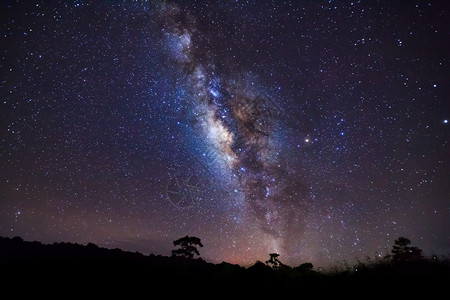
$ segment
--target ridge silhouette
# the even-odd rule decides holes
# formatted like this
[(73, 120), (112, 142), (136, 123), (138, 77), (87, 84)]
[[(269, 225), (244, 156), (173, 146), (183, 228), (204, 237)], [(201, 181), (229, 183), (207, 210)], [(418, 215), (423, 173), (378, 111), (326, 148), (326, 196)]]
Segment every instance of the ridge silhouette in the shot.
[[(109, 289), (119, 287), (138, 289), (166, 289), (172, 293), (181, 292), (191, 289), (199, 293), (232, 289), (246, 291), (252, 294), (280, 293), (296, 291), (303, 294), (326, 295), (351, 291), (372, 292), (389, 292), (390, 296), (397, 291), (402, 294), (414, 293), (425, 290), (429, 293), (437, 293), (445, 290), (445, 286), (439, 283), (450, 280), (450, 264), (447, 258), (439, 259), (435, 256), (424, 258), (418, 248), (408, 246), (410, 241), (403, 238), (396, 240), (392, 250), (393, 256), (389, 255), (375, 260), (358, 261), (356, 265), (341, 269), (337, 268), (331, 271), (316, 271), (311, 263), (304, 263), (296, 267), (290, 267), (278, 261), (279, 254), (271, 253), (268, 265), (260, 261), (247, 268), (225, 262), (214, 264), (189, 255), (185, 257), (175, 256), (170, 257), (152, 254), (144, 255), (140, 253), (99, 247), (92, 243), (85, 245), (66, 243), (43, 244), (39, 242), (28, 242), (19, 237), (9, 238), (0, 236), (0, 269), (6, 277), (2, 282), (4, 286), (18, 285), (42, 287), (51, 283), (54, 287), (70, 289), (76, 286), (80, 288)], [(201, 244), (200, 239), (187, 237), (192, 241)], [(173, 243), (178, 246), (185, 237)]]

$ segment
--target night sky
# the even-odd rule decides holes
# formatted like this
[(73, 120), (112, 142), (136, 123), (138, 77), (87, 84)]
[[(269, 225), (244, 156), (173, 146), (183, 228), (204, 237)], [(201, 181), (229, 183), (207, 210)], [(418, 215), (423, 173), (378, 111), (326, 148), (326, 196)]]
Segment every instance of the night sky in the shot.
[(448, 1), (355, 1), (91, 1), (1, 1), (0, 122), (0, 235), (50, 243), (64, 241), (166, 255), (173, 249), (172, 241), (188, 234), (202, 239), (201, 257), (212, 262), (225, 261), (247, 265), (268, 259), (268, 253), (278, 252), (282, 262), (295, 266), (306, 261), (324, 267), (352, 259), (385, 254), (399, 235), (407, 237), (426, 254), (450, 254), (450, 30)]

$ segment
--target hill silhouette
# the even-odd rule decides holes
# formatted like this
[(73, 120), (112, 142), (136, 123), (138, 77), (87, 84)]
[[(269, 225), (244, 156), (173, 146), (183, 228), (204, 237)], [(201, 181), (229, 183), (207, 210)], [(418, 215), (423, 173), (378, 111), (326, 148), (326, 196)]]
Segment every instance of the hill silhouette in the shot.
[(156, 292), (167, 292), (171, 295), (178, 293), (182, 295), (198, 295), (214, 293), (241, 293), (246, 292), (252, 295), (262, 295), (292, 293), (299, 295), (313, 295), (320, 296), (353, 293), (363, 293), (368, 295), (387, 293), (391, 295), (396, 292), (403, 295), (426, 291), (428, 295), (445, 291), (445, 286), (441, 283), (450, 280), (450, 265), (448, 260), (440, 260), (435, 257), (429, 259), (423, 258), (413, 261), (398, 261), (388, 258), (375, 261), (360, 262), (354, 266), (331, 272), (314, 272), (312, 264), (306, 263), (294, 268), (281, 264), (274, 268), (259, 261), (247, 268), (224, 262), (217, 264), (207, 262), (200, 258), (169, 257), (158, 255), (146, 255), (114, 249), (101, 248), (91, 243), (84, 245), (68, 243), (43, 244), (39, 242), (27, 242), (18, 237), (10, 238), (0, 237), (0, 270), (6, 277), (2, 282), (4, 287), (26, 287), (36, 292), (44, 289), (71, 291), (102, 291), (114, 294), (119, 292), (128, 293), (140, 291), (152, 294)]

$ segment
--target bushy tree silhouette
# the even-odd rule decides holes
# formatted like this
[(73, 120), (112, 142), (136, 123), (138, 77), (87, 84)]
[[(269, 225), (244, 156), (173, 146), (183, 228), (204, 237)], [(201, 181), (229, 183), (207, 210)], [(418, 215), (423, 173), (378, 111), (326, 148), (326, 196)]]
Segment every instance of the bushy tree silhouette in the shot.
[(313, 272), (313, 264), (308, 262), (309, 263), (304, 263), (300, 265), (299, 266), (294, 268), (294, 270), (302, 274), (309, 274)]
[(422, 250), (416, 247), (410, 247), (408, 246), (412, 243), (411, 242), (408, 238), (402, 237), (400, 237), (394, 241), (394, 244), (391, 251), (393, 255), (392, 257), (395, 262), (417, 261), (423, 258), (422, 251)]
[(277, 253), (270, 253), (270, 259), (265, 262), (265, 263), (273, 269), (279, 269), (279, 268), (284, 265), (278, 260), (279, 254)]
[(192, 236), (193, 237), (187, 236), (184, 237), (176, 240), (173, 243), (174, 246), (180, 246), (180, 248), (173, 250), (172, 251), (172, 256), (180, 256), (186, 258), (192, 259), (193, 258), (195, 254), (199, 256), (201, 255), (200, 254), (196, 247), (196, 246), (203, 247), (200, 238)]

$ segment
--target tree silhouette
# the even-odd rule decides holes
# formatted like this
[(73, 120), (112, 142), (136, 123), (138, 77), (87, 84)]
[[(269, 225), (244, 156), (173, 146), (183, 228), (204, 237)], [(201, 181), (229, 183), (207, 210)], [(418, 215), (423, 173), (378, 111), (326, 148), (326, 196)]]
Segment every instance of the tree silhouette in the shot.
[(423, 258), (422, 254), (422, 250), (416, 247), (410, 247), (408, 246), (412, 243), (411, 242), (408, 238), (402, 237), (400, 237), (394, 241), (394, 244), (391, 251), (393, 255), (393, 260), (397, 262), (415, 261)]
[(172, 251), (172, 256), (180, 256), (186, 258), (192, 259), (193, 258), (195, 254), (199, 256), (201, 255), (200, 254), (196, 247), (196, 246), (203, 247), (200, 238), (192, 236), (193, 237), (187, 236), (184, 237), (177, 240), (173, 241), (173, 245), (176, 246), (180, 246), (180, 248), (173, 250)]
[(298, 272), (304, 274), (308, 274), (314, 272), (313, 269), (313, 264), (308, 262), (309, 263), (304, 263), (293, 269), (297, 271)]
[(279, 269), (279, 268), (284, 265), (278, 260), (279, 254), (277, 253), (270, 253), (270, 259), (265, 262), (268, 266), (272, 267), (272, 269)]

